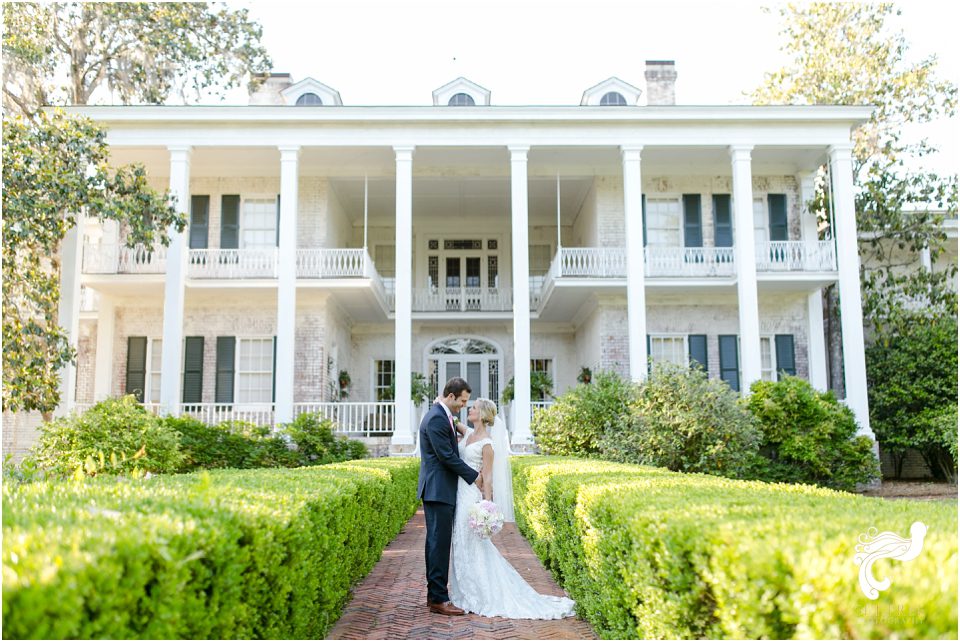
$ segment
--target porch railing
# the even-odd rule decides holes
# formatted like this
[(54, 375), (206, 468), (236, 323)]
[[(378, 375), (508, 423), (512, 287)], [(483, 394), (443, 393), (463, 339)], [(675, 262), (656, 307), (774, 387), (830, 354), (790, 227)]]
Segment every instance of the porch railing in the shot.
[(645, 250), (646, 259), (645, 272), (647, 277), (697, 277), (732, 276), (736, 273), (734, 249), (729, 247), (712, 248), (702, 247), (665, 247), (647, 246)]
[(837, 270), (835, 247), (833, 241), (818, 241), (814, 242), (800, 241), (776, 241), (758, 244), (756, 250), (757, 271), (833, 271)]
[(513, 301), (512, 288), (476, 288), (463, 287), (459, 288), (433, 288), (413, 289), (412, 311), (423, 312), (470, 312), (493, 311), (507, 311), (512, 310)]
[(205, 279), (273, 278), (277, 277), (277, 262), (278, 252), (276, 248), (265, 248), (261, 249), (189, 249), (188, 277), (192, 278)]
[(154, 248), (139, 245), (132, 248), (122, 244), (88, 244), (84, 244), (82, 267), (83, 273), (94, 274), (163, 274), (166, 270), (167, 248), (161, 245)]
[(367, 277), (372, 267), (372, 261), (365, 249), (359, 248), (334, 248), (330, 249), (297, 249), (297, 278), (320, 278)]
[(259, 405), (249, 405), (206, 403), (200, 404), (182, 404), (180, 414), (190, 416), (209, 425), (215, 425), (227, 421), (242, 421), (252, 423), (261, 426), (274, 426), (274, 406), (269, 404)]
[(556, 266), (551, 265), (551, 272), (555, 272), (554, 276), (569, 277), (626, 277), (626, 253), (624, 248), (618, 247), (589, 247), (585, 248), (561, 248), (559, 256), (555, 258)]
[(362, 435), (368, 437), (387, 436), (393, 433), (395, 410), (395, 402), (319, 402), (317, 403), (299, 403), (294, 405), (294, 414), (299, 415), (303, 413), (319, 413), (323, 417), (334, 421), (337, 425), (335, 432), (353, 435)]

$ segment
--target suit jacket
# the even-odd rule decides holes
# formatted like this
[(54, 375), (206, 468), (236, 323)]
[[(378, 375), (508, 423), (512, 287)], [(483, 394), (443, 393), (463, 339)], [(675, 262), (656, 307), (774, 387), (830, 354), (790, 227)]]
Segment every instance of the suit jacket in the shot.
[(421, 463), (418, 486), (418, 497), (425, 501), (432, 501), (455, 505), (457, 492), (457, 476), (461, 477), (469, 484), (474, 483), (479, 473), (464, 462), (459, 456), (456, 434), (449, 421), (445, 410), (439, 403), (433, 405), (424, 417), (419, 428)]

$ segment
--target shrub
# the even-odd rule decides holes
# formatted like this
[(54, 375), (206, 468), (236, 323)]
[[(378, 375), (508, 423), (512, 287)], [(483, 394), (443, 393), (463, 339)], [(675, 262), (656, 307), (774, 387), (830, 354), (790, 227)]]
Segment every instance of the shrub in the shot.
[(874, 345), (866, 350), (866, 359), (871, 426), (882, 448), (901, 457), (909, 447), (918, 450), (933, 473), (940, 478), (956, 479), (957, 459), (949, 454), (949, 446), (945, 446), (935, 418), (955, 410), (957, 405), (957, 318), (930, 319), (919, 316), (912, 323), (906, 324), (895, 333), (877, 335)]
[(131, 394), (121, 398), (104, 400), (85, 412), (58, 419), (40, 426), (40, 435), (32, 457), (40, 467), (48, 469), (54, 474), (67, 475), (81, 469), (92, 476), (100, 472), (127, 473), (137, 470), (157, 473), (177, 471), (182, 461), (177, 433), (141, 406)]
[(756, 423), (748, 411), (740, 405), (738, 394), (723, 381), (709, 378), (702, 369), (677, 366), (672, 364), (655, 364), (649, 378), (639, 386), (628, 416), (622, 423), (610, 425), (600, 442), (601, 457), (610, 460), (664, 467), (674, 471), (699, 472), (734, 477), (744, 476), (753, 462), (760, 438)]
[(777, 382), (760, 381), (753, 383), (747, 403), (751, 413), (757, 418), (762, 432), (761, 454), (754, 472), (756, 478), (771, 481), (798, 483), (812, 483), (840, 489), (853, 490), (855, 486), (879, 477), (879, 464), (873, 452), (873, 441), (866, 436), (856, 436), (858, 428), (852, 411), (838, 402), (832, 392), (817, 392), (806, 380), (788, 376)]
[[(633, 465), (549, 457), (523, 457), (512, 460), (517, 524), (541, 559), (577, 603), (578, 614), (590, 622), (601, 639), (836, 639), (955, 639), (957, 635), (957, 508), (956, 504), (872, 499), (812, 486), (773, 484), (676, 473)], [(859, 537), (873, 527), (907, 536), (915, 520), (928, 526), (921, 556), (907, 563), (873, 566), (875, 578), (890, 577), (894, 586), (871, 601), (861, 591), (853, 556)]]
[(161, 420), (179, 433), (184, 460), (179, 470), (185, 472), (201, 469), (232, 468), (238, 469), (268, 467), (295, 467), (299, 465), (300, 459), (297, 453), (290, 450), (284, 440), (277, 436), (270, 436), (270, 429), (246, 422), (228, 421), (213, 427), (191, 417), (168, 417)]
[(611, 371), (596, 374), (591, 384), (581, 384), (563, 394), (548, 408), (536, 412), (531, 423), (531, 430), (541, 451), (548, 454), (589, 456), (599, 454), (601, 436), (608, 426), (622, 425), (627, 419), (628, 409), (634, 394), (632, 384)]
[(296, 445), (301, 465), (319, 465), (367, 456), (367, 449), (362, 442), (350, 440), (343, 436), (334, 435), (335, 422), (322, 416), (318, 413), (302, 413), (291, 423), (286, 425), (283, 429)]
[(81, 482), (43, 481), (3, 489), (3, 638), (94, 639), (323, 639), (349, 599), (351, 585), (371, 570), (386, 545), (416, 510), (418, 462), (412, 459), (388, 459), (292, 470), (218, 471), (135, 480), (106, 477)]
[[(547, 373), (538, 371), (530, 372), (530, 391), (531, 399), (535, 400), (545, 398), (553, 395), (553, 382), (551, 377)], [(501, 393), (501, 402), (505, 405), (511, 403), (515, 397), (515, 388), (514, 377), (511, 377)]]

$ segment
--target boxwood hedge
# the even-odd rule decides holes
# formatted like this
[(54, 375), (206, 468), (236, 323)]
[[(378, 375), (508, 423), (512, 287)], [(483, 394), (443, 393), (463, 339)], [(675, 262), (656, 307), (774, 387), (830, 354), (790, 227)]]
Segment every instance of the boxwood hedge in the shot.
[(371, 570), (382, 551), (416, 509), (418, 460), (360, 460), (302, 469), (221, 470), (134, 480), (118, 477), (3, 485), (3, 638), (149, 638), (153, 639), (256, 638), (322, 638), (339, 616), (352, 584)]
[[(957, 505), (873, 499), (812, 486), (740, 481), (704, 475), (685, 474), (635, 465), (555, 457), (526, 457), (513, 459), (517, 523), (538, 554), (578, 604), (578, 613), (591, 622), (598, 634), (607, 639), (660, 638), (957, 638)], [(872, 602), (860, 591), (854, 555), (859, 536), (872, 528), (893, 531), (907, 538), (912, 522), (921, 520), (928, 528), (921, 555), (909, 562), (881, 560), (872, 567), (876, 579), (890, 578), (892, 586)]]

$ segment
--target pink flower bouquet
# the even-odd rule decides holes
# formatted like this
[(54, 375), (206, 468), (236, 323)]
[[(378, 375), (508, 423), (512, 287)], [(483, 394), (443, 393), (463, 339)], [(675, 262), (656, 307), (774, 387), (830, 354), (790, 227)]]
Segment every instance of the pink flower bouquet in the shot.
[(503, 528), (504, 516), (495, 503), (488, 500), (482, 500), (468, 508), (468, 525), (472, 532), (482, 539), (486, 539), (497, 533)]

